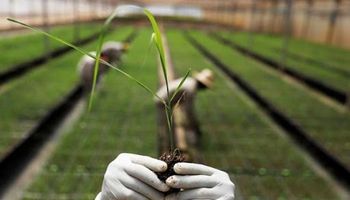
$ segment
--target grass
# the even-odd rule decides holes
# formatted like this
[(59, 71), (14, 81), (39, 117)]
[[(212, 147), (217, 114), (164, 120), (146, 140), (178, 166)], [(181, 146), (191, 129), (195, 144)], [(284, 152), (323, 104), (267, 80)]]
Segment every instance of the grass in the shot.
[(282, 77), (277, 74), (265, 71), (261, 64), (247, 58), (199, 32), (195, 32), (196, 38), (208, 48), (234, 71), (255, 88), (262, 96), (268, 100), (280, 110), (299, 125), (313, 138), (333, 155), (339, 159), (348, 168), (350, 168), (350, 157), (348, 156), (350, 152), (349, 134), (350, 126), (350, 112), (340, 113), (318, 101), (315, 97), (311, 96), (309, 92), (303, 89), (295, 87), (284, 81)]
[[(40, 175), (26, 193), (24, 199), (54, 199), (60, 197), (70, 198), (93, 199), (100, 189), (104, 172), (108, 163), (114, 159), (120, 152), (129, 152), (153, 156), (156, 156), (156, 114), (153, 100), (144, 89), (134, 84), (133, 81), (120, 74), (110, 71), (105, 78), (102, 89), (96, 95), (93, 108), (90, 113), (86, 113), (79, 121), (71, 132), (66, 134), (56, 151)], [(131, 46), (124, 62), (122, 69), (144, 83), (151, 86), (152, 89), (156, 89), (157, 81), (157, 64), (155, 58), (155, 52), (147, 52), (147, 46), (149, 42), (150, 31), (142, 31)], [(142, 66), (143, 60), (147, 54), (149, 54), (144, 66)]]
[[(347, 64), (350, 60), (344, 60), (350, 56), (350, 51), (322, 45), (308, 43), (308, 42), (296, 40), (291, 40), (290, 45), (290, 51), (305, 57), (305, 56), (324, 63), (328, 63), (329, 67), (326, 68), (316, 63), (312, 63), (306, 62), (300, 59), (290, 58), (287, 57), (286, 63), (290, 68), (335, 88), (344, 92), (348, 92), (350, 88), (350, 84), (349, 77), (344, 74), (337, 71), (336, 68), (350, 72)], [(283, 42), (282, 38), (263, 35), (254, 34), (254, 39), (253, 43), (249, 44), (249, 37), (247, 34), (239, 33), (230, 34), (226, 33), (224, 35), (233, 41), (275, 61), (281, 61), (282, 56), (280, 52), (275, 49), (283, 47)], [(335, 68), (334, 71), (328, 68)]]
[[(82, 55), (77, 52), (67, 54), (62, 57), (53, 60), (44, 65), (45, 67), (37, 69), (23, 78), (10, 83), (10, 88), (0, 95), (0, 106), (1, 114), (0, 129), (2, 133), (0, 143), (0, 157), (2, 157), (6, 152), (9, 149), (21, 139), (46, 113), (51, 108), (69, 92), (78, 81), (79, 77), (77, 73), (77, 64), (81, 56)], [(115, 32), (106, 38), (113, 40), (120, 39), (118, 40), (124, 39), (130, 31), (130, 28), (124, 29), (124, 28), (119, 31)], [(94, 42), (89, 45), (84, 46), (84, 49), (93, 50), (98, 42)]]
[[(44, 47), (43, 36), (39, 34), (26, 34), (24, 35), (20, 35), (13, 37), (2, 39), (0, 41), (0, 49), (2, 53), (0, 56), (0, 72), (6, 71), (15, 65), (23, 62), (28, 61), (36, 57), (42, 56), (45, 52)], [(72, 32), (74, 31), (74, 25), (67, 25), (65, 26), (54, 27), (51, 29), (51, 33), (69, 41), (73, 41), (74, 40)], [(81, 35), (81, 39), (97, 32), (97, 24), (82, 24), (80, 29)], [(54, 49), (63, 45), (57, 42), (50, 41), (50, 48)]]
[[(222, 76), (218, 72), (212, 65), (205, 60), (203, 56), (190, 45), (178, 31), (168, 31), (168, 42), (171, 49), (172, 59), (178, 72), (185, 73), (187, 66), (192, 66), (194, 70), (198, 71), (204, 68), (209, 68), (216, 72), (216, 77), (213, 89), (208, 91), (199, 92), (196, 102), (196, 108), (203, 133), (203, 155), (206, 164), (227, 171), (231, 176), (237, 187), (237, 193), (247, 199), (338, 199), (337, 195), (330, 185), (311, 169), (295, 146), (291, 145), (289, 141), (282, 137), (273, 129), (258, 115), (255, 107), (250, 105), (240, 92), (230, 87), (228, 81)], [(211, 49), (221, 53), (230, 51), (217, 45), (213, 45), (202, 35), (195, 32), (195, 38), (199, 39)], [(228, 60), (236, 61), (237, 57), (232, 57)]]

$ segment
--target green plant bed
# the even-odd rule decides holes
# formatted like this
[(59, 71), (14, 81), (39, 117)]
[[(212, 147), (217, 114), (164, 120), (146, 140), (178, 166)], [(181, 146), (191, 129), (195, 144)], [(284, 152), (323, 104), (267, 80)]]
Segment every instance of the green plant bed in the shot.
[[(67, 41), (73, 42), (73, 41), (91, 36), (93, 34), (98, 33), (101, 27), (101, 25), (97, 23), (80, 23), (77, 28), (74, 24), (67, 25), (63, 25), (56, 27), (52, 27), (49, 32)], [(58, 47), (64, 46), (64, 44), (49, 39), (50, 41), (50, 48), (54, 49)], [(42, 40), (43, 35), (39, 34), (37, 34)], [(77, 29), (78, 31), (77, 35), (74, 34)]]
[(230, 67), (234, 71), (240, 75), (242, 79), (248, 82), (262, 96), (269, 101), (305, 130), (310, 136), (344, 164), (348, 168), (350, 168), (350, 157), (348, 156), (350, 152), (350, 138), (349, 134), (350, 126), (350, 116), (349, 112), (340, 112), (324, 104), (306, 90), (292, 85), (282, 80), (283, 78), (275, 73), (271, 73), (263, 69), (266, 69), (255, 61), (245, 57), (201, 33), (195, 32), (196, 38), (216, 55), (220, 59)]
[[(171, 49), (172, 59), (176, 68), (179, 73), (184, 73), (189, 66), (198, 71), (204, 68), (211, 68), (216, 74), (214, 86), (211, 90), (199, 92), (196, 103), (196, 109), (203, 133), (202, 150), (205, 163), (214, 167), (227, 171), (231, 176), (237, 187), (237, 192), (245, 199), (249, 199), (253, 197), (257, 199), (277, 199), (280, 197), (286, 197), (286, 199), (301, 199), (305, 198), (314, 199), (338, 199), (337, 195), (327, 182), (314, 172), (304, 159), (299, 151), (284, 138), (267, 124), (259, 115), (256, 107), (251, 106), (240, 92), (236, 88), (232, 88), (227, 78), (221, 75), (218, 70), (205, 60), (203, 56), (187, 42), (180, 32), (176, 31), (168, 31), (168, 41)], [(201, 34), (194, 37), (201, 39), (201, 41), (206, 42)], [(305, 178), (304, 174), (309, 174), (311, 178)], [(209, 44), (210, 49), (215, 49), (215, 47)], [(302, 182), (303, 188), (299, 187)], [(221, 47), (220, 51), (225, 51)]]
[[(311, 63), (298, 59), (292, 58), (287, 56), (285, 61), (286, 65), (300, 73), (312, 78), (318, 81), (342, 91), (347, 92), (350, 88), (349, 75), (339, 72), (337, 69), (350, 72), (348, 65), (347, 65), (350, 61), (341, 60), (343, 61), (335, 60), (331, 56), (327, 56), (327, 53), (333, 55), (336, 51), (339, 55), (343, 55), (345, 59), (350, 56), (350, 52), (342, 49), (337, 49), (334, 47), (330, 47), (307, 43), (308, 42), (301, 42), (297, 40), (290, 40), (290, 52), (295, 52), (305, 57), (306, 56), (320, 62), (327, 63), (330, 65), (326, 68), (316, 63)], [(249, 42), (249, 35), (236, 33), (225, 33), (223, 35), (236, 43), (245, 47), (259, 54), (278, 62), (280, 62), (282, 58), (280, 51), (276, 51), (276, 48), (282, 48), (283, 44), (283, 39), (277, 40), (270, 36), (263, 36), (256, 34), (253, 35), (254, 38), (252, 42)], [(321, 54), (317, 49), (322, 49)], [(336, 68), (333, 70), (329, 68)]]
[[(38, 177), (25, 194), (24, 199), (35, 199), (39, 196), (45, 199), (49, 198), (54, 199), (60, 196), (70, 199), (74, 199), (78, 197), (82, 199), (93, 199), (100, 190), (104, 172), (109, 164), (120, 152), (129, 152), (152, 156), (156, 156), (156, 119), (155, 107), (152, 96), (136, 84), (112, 69), (105, 78), (102, 89), (97, 92), (92, 109), (90, 113), (86, 112), (69, 133), (64, 136), (51, 158)], [(151, 31), (141, 31), (139, 35), (132, 44), (121, 67), (127, 72), (155, 90), (157, 83), (157, 67), (155, 50), (149, 53), (148, 47)], [(142, 64), (147, 56), (147, 58), (144, 65)]]
[[(99, 32), (97, 31), (101, 28), (101, 24), (97, 23), (82, 23), (80, 24), (79, 25), (79, 37), (80, 39), (88, 37), (93, 34)], [(71, 28), (74, 29), (74, 27)], [(73, 38), (74, 40), (74, 37)]]
[[(20, 35), (3, 39), (0, 40), (0, 50), (2, 53), (0, 56), (0, 72), (6, 71), (15, 65), (35, 58), (43, 55), (43, 54), (49, 52), (46, 50), (44, 50), (44, 36), (39, 34), (35, 34), (29, 33), (30, 34)], [(72, 25), (67, 25), (65, 26), (53, 27), (50, 32), (55, 35), (60, 37), (68, 41), (72, 41), (75, 39), (73, 38), (74, 26)], [(81, 34), (81, 38), (86, 37), (98, 31), (99, 26), (95, 24), (82, 24), (80, 30)], [(51, 50), (63, 46), (63, 45), (57, 42), (49, 40), (50, 48)]]
[[(314, 43), (309, 41), (303, 40), (301, 39), (291, 38), (289, 44), (289, 51), (296, 54), (309, 58), (315, 59), (319, 61), (335, 68), (340, 68), (346, 70), (350, 70), (347, 64), (350, 60), (349, 56), (350, 54), (350, 50), (341, 48), (334, 46), (323, 44)], [(271, 47), (276, 48), (282, 48), (284, 41), (284, 37), (276, 35), (260, 34), (253, 34), (254, 42), (260, 42)], [(235, 32), (234, 36), (247, 42), (248, 40), (248, 33), (244, 32)]]
[[(79, 78), (76, 67), (79, 60), (80, 60), (81, 54), (74, 52), (65, 55), (62, 57), (49, 62), (43, 67), (36, 70), (22, 78), (9, 83), (8, 88), (5, 92), (1, 93), (0, 100), (1, 119), (0, 124), (1, 135), (0, 144), (0, 157), (7, 153), (8, 150), (20, 140), (25, 137), (27, 132), (35, 126), (42, 117), (61, 100), (63, 99), (78, 82)], [(107, 39), (114, 40), (122, 40), (131, 32), (131, 28), (124, 28), (109, 35)], [(94, 50), (98, 42), (96, 42), (83, 47), (88, 50)]]

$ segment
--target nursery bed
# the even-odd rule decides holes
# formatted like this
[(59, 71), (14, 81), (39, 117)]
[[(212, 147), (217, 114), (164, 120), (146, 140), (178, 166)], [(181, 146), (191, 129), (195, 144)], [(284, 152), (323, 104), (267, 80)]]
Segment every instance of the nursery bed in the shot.
[[(0, 72), (3, 72), (18, 64), (28, 61), (32, 59), (43, 55), (49, 51), (49, 50), (44, 50), (44, 36), (40, 34), (34, 33), (30, 33), (28, 34), (15, 36), (15, 37), (0, 39), (0, 51), (3, 52), (0, 56)], [(50, 31), (52, 34), (68, 41), (74, 41), (73, 33), (74, 29), (74, 25), (67, 25), (65, 26), (53, 27)], [(80, 39), (87, 37), (98, 31), (98, 24), (82, 24), (80, 28)], [(57, 42), (50, 40), (50, 51), (57, 48), (64, 46)]]
[[(298, 52), (299, 54), (306, 55), (306, 57), (314, 59), (321, 62), (327, 63), (331, 65), (335, 63), (342, 63), (341, 67), (339, 64), (336, 67), (330, 66), (335, 68), (333, 71), (328, 68), (322, 67), (320, 64), (307, 62), (304, 60), (286, 56), (285, 65), (292, 70), (294, 70), (298, 73), (316, 80), (323, 84), (345, 93), (350, 89), (350, 81), (348, 75), (340, 73), (336, 69), (341, 69), (350, 73), (348, 66), (345, 64), (350, 62), (349, 60), (343, 60), (350, 56), (350, 51), (334, 48), (336, 47), (328, 47), (314, 44), (306, 43), (300, 47), (300, 43), (296, 40), (291, 40), (289, 45), (291, 49), (290, 52)], [(236, 35), (235, 33), (231, 34), (225, 33), (225, 37), (245, 48), (246, 48), (260, 55), (277, 62), (281, 62), (282, 57), (281, 55), (281, 51), (277, 52), (275, 47), (283, 47), (283, 40), (276, 40), (272, 37), (264, 37), (263, 39), (258, 34), (253, 36), (255, 39), (250, 43), (247, 36), (246, 38), (240, 34)], [(337, 52), (337, 55), (333, 52)]]

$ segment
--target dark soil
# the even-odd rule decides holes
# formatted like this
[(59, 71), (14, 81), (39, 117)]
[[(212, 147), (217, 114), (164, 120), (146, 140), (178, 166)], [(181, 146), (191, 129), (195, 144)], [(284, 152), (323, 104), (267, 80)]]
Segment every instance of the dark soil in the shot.
[[(165, 182), (167, 178), (171, 176), (176, 174), (173, 168), (176, 163), (185, 161), (185, 158), (183, 154), (177, 149), (176, 149), (172, 152), (167, 152), (162, 155), (159, 159), (165, 162), (166, 162), (168, 167), (166, 171), (161, 173), (157, 173), (158, 178), (164, 182)], [(179, 189), (171, 189), (166, 193), (168, 194), (179, 191)]]

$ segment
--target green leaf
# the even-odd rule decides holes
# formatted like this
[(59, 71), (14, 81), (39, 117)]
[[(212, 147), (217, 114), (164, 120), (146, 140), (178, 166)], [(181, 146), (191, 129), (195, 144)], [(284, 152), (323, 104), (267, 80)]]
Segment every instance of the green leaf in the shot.
[(155, 37), (157, 45), (159, 45), (159, 50), (163, 57), (164, 55), (164, 50), (162, 40), (161, 34), (157, 23), (154, 17), (150, 11), (146, 9), (144, 9), (144, 12), (148, 18), (151, 23), (153, 31), (154, 31), (155, 35)]
[(183, 84), (188, 77), (191, 71), (191, 69), (189, 69), (186, 74), (182, 79), (180, 83), (177, 87), (170, 100), (171, 103), (181, 88)]
[(167, 90), (168, 98), (169, 99), (170, 99), (170, 95), (169, 91), (168, 82), (167, 68), (166, 63), (164, 49), (161, 34), (159, 28), (159, 27), (154, 17), (150, 11), (146, 9), (144, 9), (144, 12), (148, 18), (152, 26), (152, 28), (154, 32), (155, 33), (151, 35), (156, 39), (154, 39), (160, 58), (162, 69), (164, 77)]
[(92, 87), (89, 100), (88, 110), (91, 111), (93, 100), (96, 88), (97, 79), (99, 70), (100, 60), (103, 42), (104, 42), (105, 35), (107, 31), (110, 24), (115, 17), (117, 13), (118, 12), (113, 12), (107, 19), (104, 24), (102, 28), (100, 33), (97, 47), (96, 52), (96, 60), (94, 68), (93, 81)]

